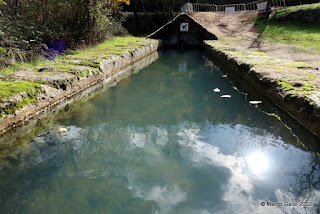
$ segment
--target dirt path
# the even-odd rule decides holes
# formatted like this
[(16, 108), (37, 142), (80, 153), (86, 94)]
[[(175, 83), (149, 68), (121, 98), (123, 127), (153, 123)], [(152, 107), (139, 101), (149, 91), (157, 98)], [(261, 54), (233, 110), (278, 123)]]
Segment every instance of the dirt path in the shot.
[(204, 12), (196, 12), (191, 14), (192, 17), (209, 31), (215, 34), (219, 39), (226, 40), (226, 42), (241, 46), (250, 50), (264, 52), (271, 56), (275, 56), (280, 58), (289, 59), (295, 61), (304, 62), (315, 66), (320, 69), (320, 54), (309, 54), (296, 49), (302, 49), (307, 50), (309, 49), (300, 46), (283, 44), (269, 42), (259, 39), (260, 34), (258, 29), (254, 25), (253, 21), (250, 20), (257, 15), (257, 11), (243, 11), (235, 14), (225, 15), (224, 13)]

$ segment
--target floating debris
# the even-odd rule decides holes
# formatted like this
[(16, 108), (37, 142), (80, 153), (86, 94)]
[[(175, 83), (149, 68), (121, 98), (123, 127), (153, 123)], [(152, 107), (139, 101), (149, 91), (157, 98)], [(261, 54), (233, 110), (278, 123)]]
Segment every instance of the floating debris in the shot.
[(226, 78), (227, 78), (227, 74), (226, 74), (221, 77)]
[(220, 89), (219, 88), (215, 88), (213, 91), (216, 93), (219, 93), (220, 91)]
[(231, 98), (231, 95), (222, 95), (221, 98)]
[(253, 105), (257, 105), (262, 103), (262, 101), (249, 101), (249, 103)]
[(63, 127), (59, 127), (59, 131), (60, 133), (65, 132), (69, 131), (68, 130), (68, 129)]

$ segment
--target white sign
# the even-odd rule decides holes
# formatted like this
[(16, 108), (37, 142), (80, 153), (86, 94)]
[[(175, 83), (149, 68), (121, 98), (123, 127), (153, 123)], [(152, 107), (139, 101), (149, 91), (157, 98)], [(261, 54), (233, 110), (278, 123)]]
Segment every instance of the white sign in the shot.
[(187, 62), (185, 61), (181, 61), (183, 62), (179, 62), (179, 71), (186, 71), (187, 69)]
[(225, 7), (225, 14), (231, 14), (235, 13), (235, 7)]
[(190, 23), (181, 23), (180, 28), (180, 32), (188, 32), (189, 24)]
[(266, 10), (267, 6), (267, 2), (262, 2), (264, 3), (259, 3), (257, 4), (257, 8), (259, 11), (264, 10)]
[(193, 12), (193, 7), (192, 3), (188, 3), (184, 4), (181, 8), (181, 11), (185, 13)]

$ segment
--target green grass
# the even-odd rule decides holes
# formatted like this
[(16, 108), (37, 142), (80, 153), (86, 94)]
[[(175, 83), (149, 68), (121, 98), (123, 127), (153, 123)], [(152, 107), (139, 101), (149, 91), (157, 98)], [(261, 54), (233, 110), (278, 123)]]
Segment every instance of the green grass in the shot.
[(311, 54), (317, 54), (320, 49), (320, 26), (318, 22), (311, 23), (305, 22), (302, 17), (308, 16), (312, 13), (315, 18), (320, 17), (320, 3), (316, 3), (314, 4), (308, 4), (290, 7), (277, 10), (268, 20), (262, 19), (256, 19), (255, 22), (259, 29), (261, 34), (261, 38), (272, 42), (276, 42), (280, 43), (296, 45), (309, 48), (306, 50), (300, 49), (300, 51), (307, 52)]
[(17, 109), (25, 106), (30, 103), (32, 103), (36, 101), (37, 97), (41, 90), (41, 85), (37, 83), (34, 83), (26, 81), (12, 81), (14, 82), (4, 81), (0, 80), (0, 101), (4, 99), (9, 98), (16, 94), (21, 93), (22, 99), (22, 101), (20, 100), (11, 101), (9, 105), (0, 108), (0, 119), (3, 115), (7, 114), (11, 114), (14, 113)]
[[(0, 89), (1, 87), (0, 94), (0, 100), (4, 98), (8, 98), (13, 95), (17, 94), (21, 92), (27, 91), (31, 93), (35, 91), (36, 91), (41, 88), (40, 84), (26, 81), (4, 81), (0, 80)], [(31, 95), (33, 94), (29, 94)]]
[(4, 76), (9, 75), (15, 73), (18, 69), (23, 67), (30, 68), (39, 66), (43, 64), (51, 62), (49, 61), (51, 60), (46, 60), (37, 58), (29, 62), (24, 62), (18, 63), (14, 65), (6, 67), (0, 70), (0, 77), (1, 75)]
[(88, 53), (88, 54), (96, 52), (105, 51), (107, 50), (109, 52), (115, 52), (119, 54), (123, 54), (126, 50), (130, 50), (130, 49), (139, 47), (139, 43), (145, 40), (145, 38), (133, 37), (114, 37), (113, 39), (109, 40), (106, 41), (94, 47), (89, 49), (83, 50), (74, 51), (73, 53), (76, 54), (83, 54)]
[(276, 19), (288, 16), (289, 14), (297, 12), (304, 13), (309, 13), (307, 12), (315, 13), (319, 13), (320, 9), (320, 3), (315, 3), (313, 4), (307, 4), (295, 6), (285, 8), (277, 10), (275, 14), (273, 15), (272, 19)]
[(320, 24), (303, 23), (295, 22), (296, 23), (288, 22), (278, 22), (274, 20), (259, 20), (255, 23), (260, 28), (261, 38), (272, 42), (276, 42), (280, 43), (297, 45), (318, 50), (320, 50)]
[[(94, 47), (83, 50), (73, 51), (73, 54), (58, 57), (54, 60), (35, 60), (29, 63), (21, 63), (6, 68), (0, 71), (0, 78), (14, 73), (21, 67), (27, 67), (34, 68), (32, 72), (39, 75), (56, 72), (66, 72), (71, 73), (79, 77), (85, 77), (89, 75), (94, 75), (99, 74), (100, 60), (111, 57), (116, 55), (121, 56), (127, 51), (133, 51), (144, 46), (145, 38), (131, 37), (116, 37), (112, 39), (104, 42)], [(10, 105), (0, 108), (0, 117), (5, 114), (12, 114), (19, 108), (36, 101), (38, 95), (41, 91), (41, 84), (33, 82), (20, 80), (18, 81), (5, 81), (0, 79), (0, 100), (7, 99), (17, 94), (21, 93), (22, 101), (15, 100), (10, 102)], [(46, 67), (52, 67), (52, 72), (39, 72), (40, 69)], [(71, 83), (69, 82), (62, 83), (67, 86)], [(53, 85), (58, 83), (52, 82)], [(49, 84), (48, 82), (43, 84)]]
[(320, 50), (317, 51), (317, 50), (308, 49), (304, 48), (293, 47), (292, 50), (305, 53), (313, 55), (320, 55)]
[[(19, 68), (24, 67), (30, 67), (39, 68), (47, 66), (53, 66), (56, 64), (61, 64), (60, 62), (70, 59), (75, 59), (75, 60), (79, 59), (86, 65), (93, 67), (98, 68), (101, 59), (111, 57), (115, 55), (121, 56), (127, 51), (131, 51), (137, 48), (142, 47), (142, 42), (145, 41), (145, 38), (133, 37), (115, 37), (112, 39), (104, 42), (94, 47), (82, 50), (73, 51), (71, 55), (60, 56), (53, 60), (46, 60), (36, 59), (28, 63), (19, 63), (12, 66), (5, 67), (4, 69), (0, 70), (0, 75), (4, 76), (12, 74), (16, 72)], [(69, 70), (62, 69), (64, 72)], [(72, 66), (72, 64), (69, 65)]]

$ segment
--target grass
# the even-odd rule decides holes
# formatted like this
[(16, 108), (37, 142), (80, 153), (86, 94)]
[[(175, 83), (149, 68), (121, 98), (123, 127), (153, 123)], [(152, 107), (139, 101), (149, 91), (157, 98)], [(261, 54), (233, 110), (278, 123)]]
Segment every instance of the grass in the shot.
[(320, 3), (315, 3), (313, 4), (307, 4), (295, 6), (290, 7), (281, 9), (276, 11), (277, 12), (273, 15), (272, 19), (277, 19), (288, 16), (290, 14), (298, 12), (305, 13), (312, 12), (310, 13), (319, 12), (320, 10)]
[(293, 47), (292, 50), (295, 51), (301, 52), (313, 55), (320, 55), (320, 49), (319, 51), (311, 49), (301, 48), (297, 47)]
[[(36, 59), (29, 63), (20, 63), (0, 70), (0, 76), (4, 79), (10, 79), (12, 74), (16, 72), (22, 67), (34, 68), (31, 72), (38, 75), (65, 72), (73, 74), (79, 77), (86, 77), (90, 75), (97, 75), (100, 71), (100, 61), (106, 58), (110, 58), (116, 55), (121, 57), (126, 51), (130, 52), (135, 50), (144, 46), (146, 40), (145, 38), (131, 37), (115, 37), (112, 39), (104, 42), (94, 47), (82, 50), (73, 51), (72, 54), (58, 57), (54, 60), (44, 60)], [(50, 84), (48, 85), (62, 84), (66, 87), (71, 84), (67, 81), (60, 83), (52, 82), (34, 82), (22, 80), (12, 81), (5, 81), (0, 79), (0, 102), (6, 99), (9, 99), (8, 103), (5, 102), (0, 109), (0, 118), (5, 114), (12, 114), (19, 108), (36, 101), (38, 95), (41, 91), (41, 84)], [(50, 71), (45, 71), (41, 72), (39, 71), (44, 68), (49, 68)], [(11, 99), (16, 95), (19, 99)], [(60, 85), (56, 86), (60, 88)]]
[(0, 100), (4, 98), (8, 98), (13, 95), (17, 94), (21, 92), (28, 91), (35, 91), (42, 87), (39, 85), (41, 84), (25, 81), (12, 81), (14, 82), (4, 81), (0, 80), (0, 89), (1, 87), (0, 94)]
[(83, 50), (74, 51), (73, 53), (74, 55), (91, 54), (96, 52), (107, 51), (112, 53), (121, 54), (121, 55), (126, 51), (132, 49), (132, 47), (136, 48), (140, 46), (140, 42), (145, 41), (145, 38), (133, 37), (115, 37), (112, 39), (104, 42), (94, 47), (89, 49)]
[(255, 19), (256, 26), (260, 29), (261, 37), (263, 39), (273, 42), (296, 45), (308, 48), (309, 49), (297, 48), (295, 50), (312, 54), (319, 54), (320, 46), (320, 26), (317, 22), (311, 23), (306, 22), (303, 18), (312, 14), (315, 19), (320, 18), (320, 3), (313, 4), (308, 4), (290, 7), (276, 10), (274, 15), (273, 15), (268, 19)]
[(49, 63), (50, 61), (48, 60), (37, 58), (29, 62), (24, 62), (18, 63), (14, 65), (6, 67), (0, 70), (0, 76), (4, 76), (9, 75), (15, 73), (18, 69), (23, 67), (30, 68), (39, 66), (45, 63)]
[(320, 50), (320, 25), (316, 24), (306, 23), (294, 22), (296, 23), (288, 22), (278, 22), (274, 20), (258, 20), (255, 24), (259, 27), (261, 34), (261, 38), (269, 41), (287, 44), (291, 44), (301, 46), (318, 50)]
[(10, 104), (2, 107), (1, 109), (0, 107), (0, 118), (5, 114), (10, 114), (14, 113), (17, 109), (25, 106), (28, 104), (36, 101), (37, 96), (41, 90), (41, 86), (40, 84), (26, 81), (12, 81), (14, 82), (4, 81), (0, 80), (0, 100), (7, 99), (21, 92), (22, 100), (23, 101), (17, 100), (10, 101)]
[[(19, 68), (24, 67), (30, 67), (39, 68), (49, 66), (61, 65), (61, 62), (71, 59), (77, 59), (81, 60), (83, 64), (91, 67), (98, 68), (101, 58), (107, 58), (111, 57), (115, 55), (121, 56), (127, 51), (131, 51), (142, 46), (145, 39), (137, 37), (115, 37), (112, 39), (104, 42), (94, 47), (82, 50), (73, 51), (71, 55), (62, 56), (58, 57), (54, 60), (46, 60), (36, 59), (28, 63), (19, 63), (13, 66), (9, 66), (1, 70), (0, 71), (0, 76), (4, 76), (12, 74), (16, 72)], [(64, 68), (69, 67), (76, 66), (71, 64), (69, 66), (64, 63)], [(68, 69), (63, 69), (62, 72), (68, 72)], [(74, 71), (69, 72), (74, 74)]]
[[(276, 83), (283, 91), (287, 92), (292, 97), (301, 97), (311, 103), (311, 101), (305, 96), (312, 94), (316, 90), (316, 86), (314, 83), (315, 75), (304, 70), (299, 70), (299, 68), (304, 67), (314, 67), (304, 62), (294, 62), (283, 60), (278, 59), (270, 56), (264, 53), (246, 50), (241, 48), (228, 45), (221, 41), (205, 42), (210, 45), (216, 49), (226, 54), (230, 58), (234, 59), (240, 64), (246, 64), (251, 66), (251, 69), (270, 70), (273, 72), (285, 72), (288, 74), (286, 78), (277, 78), (271, 81)], [(290, 78), (290, 71), (297, 71), (301, 72), (301, 76)]]
[[(64, 56), (60, 59), (54, 61), (54, 62), (42, 64), (41, 67), (36, 67), (39, 69), (46, 66), (51, 66), (55, 68), (60, 72), (66, 72), (71, 73), (79, 77), (83, 77), (88, 76), (89, 73), (96, 74), (99, 72), (100, 65), (100, 61), (103, 59), (110, 58), (116, 55), (121, 56), (126, 52), (134, 51), (136, 49), (142, 47), (145, 40), (145, 38), (131, 37), (114, 37), (114, 38), (89, 49), (73, 51), (72, 54)], [(77, 70), (77, 68), (85, 66), (89, 69), (86, 70)]]

